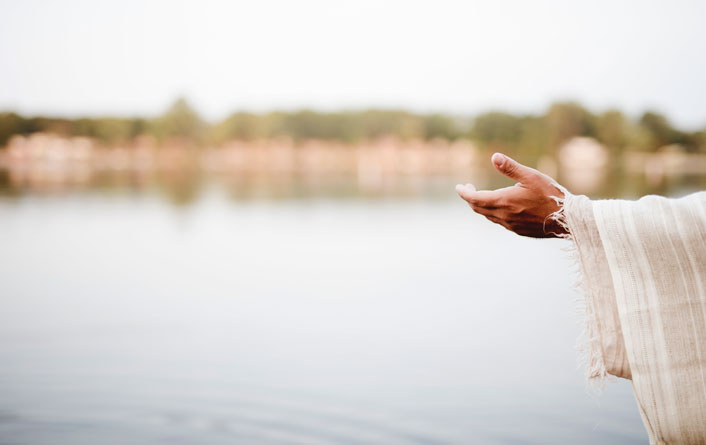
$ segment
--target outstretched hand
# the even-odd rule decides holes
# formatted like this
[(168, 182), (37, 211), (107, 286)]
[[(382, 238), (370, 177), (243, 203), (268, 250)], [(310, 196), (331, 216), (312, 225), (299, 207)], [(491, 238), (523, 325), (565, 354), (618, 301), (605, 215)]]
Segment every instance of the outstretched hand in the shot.
[(555, 198), (564, 198), (564, 193), (555, 185), (555, 181), (548, 176), (536, 170), (518, 163), (518, 162), (500, 153), (495, 153), (492, 157), (492, 163), (499, 172), (518, 182), (515, 186), (489, 191), (477, 191), (472, 184), (456, 185), (456, 191), (472, 208), (476, 212), (484, 216), (491, 221), (501, 225), (519, 235), (538, 238), (557, 237), (567, 231), (548, 216), (560, 209)]

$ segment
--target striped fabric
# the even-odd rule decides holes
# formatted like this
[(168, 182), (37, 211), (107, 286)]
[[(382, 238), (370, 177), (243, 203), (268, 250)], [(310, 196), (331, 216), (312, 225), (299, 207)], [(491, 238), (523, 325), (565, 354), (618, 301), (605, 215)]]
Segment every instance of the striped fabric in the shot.
[(592, 201), (583, 196), (566, 195), (562, 213), (576, 247), (581, 269), (587, 319), (586, 338), (588, 377), (601, 378), (608, 374), (631, 379), (638, 406), (652, 444), (706, 444), (706, 191), (678, 199), (649, 196), (636, 201), (609, 200)]

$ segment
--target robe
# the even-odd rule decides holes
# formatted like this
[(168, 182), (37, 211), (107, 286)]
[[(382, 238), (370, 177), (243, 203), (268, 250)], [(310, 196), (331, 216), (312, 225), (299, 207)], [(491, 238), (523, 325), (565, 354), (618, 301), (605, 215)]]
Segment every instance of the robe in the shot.
[(567, 192), (555, 217), (569, 232), (568, 237), (573, 241), (580, 270), (580, 285), (584, 298), (586, 324), (583, 342), (588, 378), (600, 381), (609, 374), (630, 379), (642, 419), (652, 444), (706, 444), (706, 192), (695, 193), (679, 199), (648, 196), (636, 201), (612, 200), (590, 200), (586, 197), (572, 195)]

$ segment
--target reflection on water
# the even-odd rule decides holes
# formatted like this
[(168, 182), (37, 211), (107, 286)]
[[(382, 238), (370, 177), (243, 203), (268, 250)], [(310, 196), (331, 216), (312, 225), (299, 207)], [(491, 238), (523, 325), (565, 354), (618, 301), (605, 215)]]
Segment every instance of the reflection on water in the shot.
[[(217, 186), (225, 190), (236, 200), (249, 199), (381, 197), (411, 198), (444, 196), (456, 183), (472, 182), (480, 188), (494, 188), (511, 184), (490, 167), (490, 152), (481, 150), (469, 140), (407, 140), (391, 137), (353, 143), (313, 140), (295, 142), (287, 138), (258, 141), (233, 141), (217, 147), (196, 147), (177, 141), (162, 145), (145, 135), (121, 146), (103, 146), (94, 140), (82, 137), (68, 138), (50, 134), (36, 133), (27, 136), (13, 136), (5, 148), (0, 148), (0, 195), (15, 196), (94, 192), (115, 193), (139, 193), (156, 191), (178, 204), (193, 203), (208, 187)], [(607, 149), (592, 138), (578, 137), (566, 141), (554, 154), (544, 154), (536, 160), (526, 159), (529, 164), (556, 178), (570, 190), (596, 197), (636, 197), (652, 193), (673, 195), (706, 188), (706, 155), (686, 152), (679, 146), (667, 146), (654, 153), (627, 151), (611, 155)]]
[(563, 241), (520, 239), (478, 217), (448, 192), (443, 200), (345, 200), (230, 201), (218, 187), (187, 208), (176, 208), (148, 195), (131, 196), (77, 195), (61, 197), (24, 197), (0, 202), (0, 439), (2, 443), (159, 443), (644, 443), (646, 439), (628, 382), (615, 382), (599, 399), (589, 393), (575, 361), (574, 342), (580, 329)]

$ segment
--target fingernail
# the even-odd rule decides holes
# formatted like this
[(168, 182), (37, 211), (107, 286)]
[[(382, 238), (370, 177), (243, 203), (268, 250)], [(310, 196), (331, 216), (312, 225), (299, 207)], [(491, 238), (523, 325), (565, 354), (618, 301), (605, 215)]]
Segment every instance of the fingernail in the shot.
[(499, 153), (495, 153), (494, 155), (493, 153), (492, 159), (493, 163), (498, 167), (502, 167), (506, 159), (506, 158), (503, 154)]
[(455, 187), (455, 188), (457, 192), (457, 193), (461, 193), (464, 187), (462, 184), (457, 184)]

